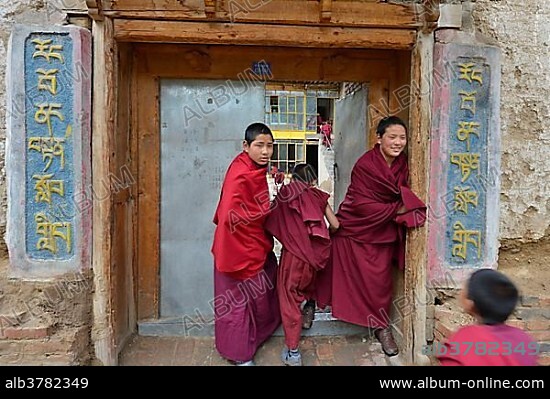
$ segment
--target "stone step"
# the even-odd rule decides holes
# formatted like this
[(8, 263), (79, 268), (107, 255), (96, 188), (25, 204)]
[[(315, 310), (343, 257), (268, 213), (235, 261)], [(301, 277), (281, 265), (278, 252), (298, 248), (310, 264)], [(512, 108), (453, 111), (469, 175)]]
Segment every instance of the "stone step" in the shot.
[[(160, 319), (138, 322), (138, 334), (145, 336), (214, 336), (214, 325), (212, 321), (212, 317), (204, 317), (202, 322), (195, 322), (190, 319), (184, 320), (183, 317), (172, 317)], [(331, 313), (327, 313), (317, 312), (315, 318), (315, 320), (311, 329), (302, 331), (302, 336), (325, 336), (369, 334), (370, 329), (363, 327), (343, 322), (332, 317)], [(285, 336), (282, 327), (278, 327), (273, 336)]]

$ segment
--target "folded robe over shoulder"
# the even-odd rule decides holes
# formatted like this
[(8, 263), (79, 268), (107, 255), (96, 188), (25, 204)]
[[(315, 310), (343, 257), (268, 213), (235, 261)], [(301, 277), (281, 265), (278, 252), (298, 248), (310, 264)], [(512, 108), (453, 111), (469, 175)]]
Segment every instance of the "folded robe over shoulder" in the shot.
[[(317, 299), (320, 306), (332, 305), (333, 315), (341, 320), (369, 327), (387, 328), (387, 319), (390, 309), (392, 294), (392, 275), (391, 266), (396, 264), (402, 269), (405, 264), (405, 247), (406, 227), (422, 226), (426, 218), (426, 206), (408, 187), (408, 168), (405, 154), (400, 154), (389, 167), (378, 144), (357, 161), (352, 171), (351, 182), (337, 215), (340, 222), (340, 229), (334, 236), (332, 242), (332, 256), (327, 268), (318, 274), (317, 287)], [(398, 214), (399, 209), (404, 205), (407, 210), (404, 214)]]
[(316, 188), (299, 181), (295, 181), (281, 188), (273, 204), (272, 210), (266, 221), (265, 229), (279, 240), (284, 248), (302, 261), (310, 265), (317, 270), (324, 269), (330, 255), (330, 235), (324, 217), (329, 195)]
[[(338, 235), (345, 236), (361, 243), (380, 244), (396, 242), (401, 251), (398, 257), (398, 264), (400, 268), (404, 268), (404, 250), (405, 234), (404, 227), (418, 227), (423, 225), (426, 219), (426, 205), (408, 188), (408, 180), (409, 172), (405, 154), (400, 154), (389, 168), (380, 150), (378, 143), (374, 148), (363, 155), (357, 162), (352, 172), (352, 179), (345, 198), (340, 207), (337, 215), (341, 225)], [(403, 204), (407, 210), (402, 214), (396, 214)]]
[(243, 152), (236, 157), (230, 165), (225, 177), (218, 206), (213, 221), (216, 225), (212, 250), (215, 266), (219, 272), (229, 273), (235, 279), (242, 280), (254, 276), (262, 270), (268, 254), (273, 249), (273, 240), (265, 231), (263, 225), (268, 214), (270, 205), (269, 194), (266, 177), (267, 169), (254, 163), (247, 153)]

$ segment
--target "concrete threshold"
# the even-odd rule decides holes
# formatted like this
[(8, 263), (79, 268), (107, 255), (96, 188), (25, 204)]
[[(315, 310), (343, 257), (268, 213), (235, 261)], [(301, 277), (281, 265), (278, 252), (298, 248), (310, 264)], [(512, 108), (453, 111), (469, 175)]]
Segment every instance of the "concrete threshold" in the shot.
[[(168, 317), (166, 318), (142, 321), (138, 323), (138, 334), (142, 336), (178, 336), (203, 337), (214, 336), (214, 330), (213, 317), (203, 318), (199, 321), (188, 317)], [(358, 335), (366, 335), (370, 333), (370, 329), (341, 321), (334, 318), (331, 313), (318, 312), (315, 316), (315, 320), (311, 329), (302, 331), (302, 336), (335, 336)], [(281, 325), (273, 335), (280, 336), (284, 335)]]

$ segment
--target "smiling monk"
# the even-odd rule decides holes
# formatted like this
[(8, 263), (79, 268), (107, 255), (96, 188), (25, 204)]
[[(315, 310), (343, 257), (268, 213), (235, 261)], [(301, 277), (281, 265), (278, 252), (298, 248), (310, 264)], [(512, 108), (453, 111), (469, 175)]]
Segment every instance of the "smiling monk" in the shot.
[(335, 317), (347, 322), (373, 328), (384, 352), (389, 356), (398, 354), (398, 348), (394, 340), (389, 323), (389, 315), (392, 297), (392, 264), (404, 269), (405, 227), (421, 226), (425, 221), (425, 205), (408, 187), (408, 168), (406, 156), (403, 152), (407, 142), (407, 130), (403, 121), (397, 117), (391, 116), (381, 120), (377, 128), (378, 143), (357, 161), (352, 171), (350, 186), (336, 216), (340, 222), (340, 230), (333, 236), (331, 261), (318, 277), (318, 301), (321, 306), (332, 304), (332, 312)]

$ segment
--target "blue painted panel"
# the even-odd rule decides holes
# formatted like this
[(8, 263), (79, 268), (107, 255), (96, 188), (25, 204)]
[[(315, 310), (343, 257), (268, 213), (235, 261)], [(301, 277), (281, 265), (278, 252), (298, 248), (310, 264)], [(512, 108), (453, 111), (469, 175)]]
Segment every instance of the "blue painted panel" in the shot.
[(451, 99), (449, 122), (449, 159), (446, 196), (447, 200), (446, 258), (450, 266), (461, 266), (478, 267), (482, 265), (485, 255), (487, 216), (487, 193), (489, 173), (488, 166), (488, 155), (491, 150), (488, 146), (488, 130), (490, 115), (491, 69), (484, 58), (466, 58), (458, 57), (452, 62), (453, 70), (450, 95)]
[(73, 43), (68, 33), (32, 33), (25, 41), (24, 77), (25, 81), (25, 129), (26, 145), (25, 184), (25, 235), (26, 253), (31, 260), (69, 260), (75, 255), (75, 216), (69, 201), (74, 197), (74, 185), (73, 138), (71, 129), (75, 124), (74, 99), (74, 83), (71, 73), (73, 62)]

